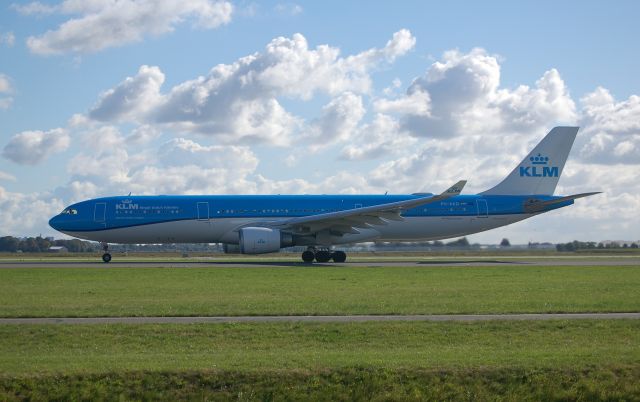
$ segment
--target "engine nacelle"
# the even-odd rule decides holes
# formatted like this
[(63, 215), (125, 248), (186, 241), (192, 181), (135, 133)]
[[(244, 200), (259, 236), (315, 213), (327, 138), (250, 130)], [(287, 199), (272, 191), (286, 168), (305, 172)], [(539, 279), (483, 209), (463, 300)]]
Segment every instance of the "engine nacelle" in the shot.
[(281, 230), (261, 227), (246, 227), (239, 230), (239, 240), (240, 252), (243, 254), (259, 254), (279, 251), (281, 248), (293, 245), (292, 235), (288, 233), (282, 233)]

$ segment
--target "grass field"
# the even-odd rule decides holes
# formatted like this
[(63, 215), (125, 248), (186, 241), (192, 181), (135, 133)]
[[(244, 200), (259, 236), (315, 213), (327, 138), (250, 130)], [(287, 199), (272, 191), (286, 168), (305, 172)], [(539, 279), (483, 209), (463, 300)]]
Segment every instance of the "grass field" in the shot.
[(99, 374), (61, 375), (42, 375), (27, 377), (0, 377), (0, 399), (10, 401), (28, 400), (33, 401), (66, 400), (100, 401), (127, 400), (155, 401), (159, 400), (228, 401), (513, 401), (640, 401), (640, 366), (615, 366), (610, 367), (591, 367), (576, 369), (530, 369), (512, 368), (450, 369), (385, 369), (374, 367), (356, 367), (330, 370), (264, 371), (257, 372), (213, 370), (166, 372), (115, 372)]
[(533, 312), (617, 312), (640, 311), (640, 268), (633, 266), (469, 266), (435, 267), (426, 265), (418, 267), (291, 267), (195, 268), (120, 268), (98, 269), (71, 268), (33, 269), (0, 269), (0, 317), (98, 316), (291, 315), (488, 313)]
[(637, 381), (640, 370), (640, 322), (632, 320), (598, 321), (489, 322), (479, 323), (411, 323), (289, 324), (91, 325), (46, 325), (0, 326), (0, 399), (52, 399), (118, 399), (117, 395), (124, 395), (125, 399), (186, 399), (287, 400), (315, 399), (334, 400), (444, 399), (492, 400), (499, 396), (507, 400), (573, 399), (640, 398), (640, 386)]
[[(298, 323), (49, 325), (0, 325), (0, 400), (358, 400), (640, 400), (640, 320), (554, 320), (550, 321)], [(0, 317), (171, 315), (377, 314), (640, 311), (640, 269), (636, 266), (551, 266), (515, 265), (439, 267), (426, 265), (387, 267), (284, 266), (223, 268), (87, 268), (0, 269)]]
[(591, 366), (640, 363), (640, 320), (585, 321), (492, 322), (476, 323), (384, 322), (350, 323), (189, 324), (38, 325), (0, 325), (1, 354), (0, 372), (15, 374), (42, 373), (99, 373), (122, 370), (187, 370), (191, 369), (256, 370), (341, 368), (360, 365), (387, 368), (476, 368), (481, 367), (570, 368)]

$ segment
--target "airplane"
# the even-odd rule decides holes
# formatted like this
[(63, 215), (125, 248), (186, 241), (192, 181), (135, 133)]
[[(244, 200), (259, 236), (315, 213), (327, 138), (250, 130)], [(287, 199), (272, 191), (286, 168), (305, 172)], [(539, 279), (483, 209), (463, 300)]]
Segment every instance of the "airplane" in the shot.
[(345, 262), (347, 257), (345, 251), (335, 250), (333, 246), (372, 241), (421, 241), (451, 238), (484, 231), (511, 224), (528, 218), (573, 204), (574, 200), (600, 193), (591, 192), (565, 196), (553, 195), (579, 127), (554, 127), (505, 179), (490, 189), (475, 195), (461, 195), (466, 180), (459, 181), (440, 194), (422, 193), (399, 195), (195, 195), (117, 196), (92, 199), (70, 205), (48, 222), (52, 228), (70, 236), (100, 242), (104, 248), (103, 262), (112, 261), (107, 244), (222, 243), (225, 253), (259, 254), (275, 252), (290, 246), (307, 246), (301, 257), (305, 263)]

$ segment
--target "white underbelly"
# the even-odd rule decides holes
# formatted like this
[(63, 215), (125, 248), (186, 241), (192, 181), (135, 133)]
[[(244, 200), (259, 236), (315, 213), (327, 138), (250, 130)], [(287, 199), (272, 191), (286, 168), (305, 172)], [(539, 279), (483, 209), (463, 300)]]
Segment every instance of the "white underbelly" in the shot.
[[(237, 229), (257, 220), (253, 218), (227, 218), (225, 219), (197, 220), (186, 220), (157, 223), (87, 232), (64, 232), (70, 236), (102, 242), (131, 244), (136, 243), (143, 244), (148, 243), (238, 243)], [(375, 226), (370, 229), (360, 229), (362, 233), (358, 235), (345, 235), (341, 237), (332, 237), (332, 244), (341, 244), (375, 240), (390, 241), (409, 241), (442, 239), (466, 235), (484, 231), (519, 221), (534, 215), (531, 214), (516, 214), (512, 215), (498, 215), (482, 217), (408, 217), (402, 222), (393, 221), (386, 225)]]

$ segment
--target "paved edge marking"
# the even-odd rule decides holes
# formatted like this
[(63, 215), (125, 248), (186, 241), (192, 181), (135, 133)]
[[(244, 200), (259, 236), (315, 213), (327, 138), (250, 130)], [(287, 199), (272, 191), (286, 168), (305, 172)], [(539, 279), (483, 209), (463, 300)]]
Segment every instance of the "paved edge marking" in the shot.
[(228, 317), (222, 316), (208, 317), (204, 316), (200, 317), (83, 317), (21, 318), (0, 318), (0, 325), (23, 324), (181, 324), (204, 323), (240, 323), (244, 322), (253, 323), (286, 322), (359, 322), (382, 321), (420, 321), (443, 322), (448, 321), (467, 322), (490, 321), (533, 321), (558, 319), (563, 320), (594, 319), (598, 320), (607, 319), (640, 319), (640, 311), (631, 313), (568, 313), (518, 314), (476, 314), (432, 315), (356, 315), (334, 316), (242, 316)]

